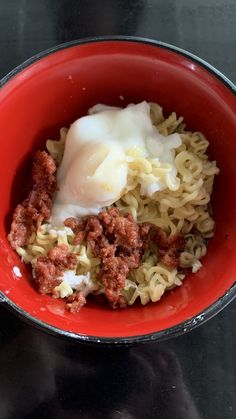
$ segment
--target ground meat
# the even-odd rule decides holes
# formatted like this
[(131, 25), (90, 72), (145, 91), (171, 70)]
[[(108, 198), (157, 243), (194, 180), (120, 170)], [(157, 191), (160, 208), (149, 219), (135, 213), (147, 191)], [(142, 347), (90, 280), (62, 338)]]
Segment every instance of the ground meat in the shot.
[(24, 201), (23, 203), (18, 205), (15, 210), (13, 216), (10, 233), (9, 232), (8, 239), (12, 247), (16, 248), (23, 245), (27, 243), (31, 235), (34, 230), (34, 225), (33, 221), (28, 215), (25, 206), (26, 206), (26, 202)]
[(133, 218), (129, 213), (125, 216), (120, 215), (117, 209), (113, 208), (107, 212), (105, 211), (101, 212), (98, 216), (99, 219), (106, 229), (108, 234), (113, 236), (115, 241), (116, 245), (122, 245), (131, 248), (136, 248), (142, 246), (139, 229), (139, 225), (135, 222), (134, 222)]
[(73, 313), (78, 312), (80, 311), (81, 307), (85, 305), (86, 303), (86, 299), (81, 291), (77, 293), (74, 293), (70, 296), (67, 299), (66, 306), (66, 310), (67, 310)]
[(8, 240), (10, 241), (12, 247), (15, 248), (22, 246), (27, 245), (31, 234), (41, 225), (42, 221), (46, 221), (50, 218), (52, 207), (52, 200), (51, 195), (56, 189), (56, 179), (55, 175), (56, 171), (56, 166), (52, 157), (44, 151), (39, 151), (34, 154), (31, 180), (29, 183), (29, 191), (28, 196), (22, 203), (17, 206), (13, 216), (13, 220), (11, 226), (11, 230), (8, 236)]
[(56, 286), (62, 281), (58, 279), (62, 273), (61, 269), (56, 266), (48, 257), (44, 256), (40, 256), (37, 260), (34, 270), (34, 274), (36, 282), (38, 286), (39, 292), (42, 294), (51, 294)]
[(70, 228), (75, 232), (76, 232), (76, 236), (74, 240), (74, 244), (77, 245), (81, 243), (85, 239), (86, 235), (85, 229), (86, 225), (86, 221), (82, 220), (83, 221), (78, 221), (76, 218), (70, 217), (64, 221), (64, 225)]
[(59, 246), (56, 246), (49, 251), (47, 257), (58, 267), (62, 270), (73, 270), (75, 267), (77, 262), (76, 255), (68, 251), (68, 246), (65, 244), (63, 244)]
[(64, 222), (64, 225), (70, 228), (75, 231), (78, 228), (79, 222), (76, 218), (72, 217), (67, 218)]
[(63, 244), (61, 246), (56, 246), (48, 252), (48, 256), (39, 256), (37, 260), (35, 265), (34, 270), (35, 279), (41, 294), (48, 294), (52, 293), (54, 289), (61, 281), (60, 277), (62, 277), (64, 270), (71, 270), (75, 269), (77, 262), (75, 254), (70, 253), (67, 245)]
[(154, 240), (157, 246), (158, 257), (159, 256), (162, 263), (168, 267), (173, 268), (177, 268), (179, 264), (179, 256), (180, 252), (184, 250), (185, 244), (185, 239), (181, 233), (177, 233), (173, 235), (169, 236), (162, 229), (158, 229), (154, 236)]
[(34, 184), (38, 185), (38, 188), (42, 190), (55, 190), (55, 175), (56, 167), (54, 159), (45, 151), (37, 151), (34, 156), (33, 160), (32, 175), (32, 180)]
[(113, 308), (126, 306), (126, 301), (121, 295), (120, 291), (125, 285), (125, 281), (131, 269), (138, 268), (145, 250), (148, 248), (149, 240), (149, 233), (152, 225), (147, 223), (141, 224), (137, 224), (129, 213), (123, 216), (117, 208), (112, 208), (106, 211), (103, 211), (96, 216), (92, 216), (86, 217), (79, 222), (70, 218), (65, 221), (65, 225), (73, 229), (75, 235), (74, 244), (79, 244), (85, 239), (89, 244), (94, 255), (101, 258), (101, 269), (99, 278), (104, 287), (106, 296), (110, 304)]

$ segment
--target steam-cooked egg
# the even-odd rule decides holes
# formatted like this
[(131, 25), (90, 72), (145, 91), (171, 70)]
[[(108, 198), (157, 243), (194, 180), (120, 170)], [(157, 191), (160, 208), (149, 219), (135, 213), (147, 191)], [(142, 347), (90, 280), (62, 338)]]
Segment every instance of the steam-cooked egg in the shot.
[[(104, 207), (112, 204), (119, 199), (127, 185), (128, 166), (130, 153), (152, 158), (156, 158), (158, 162), (169, 164), (169, 170), (171, 178), (174, 182), (177, 173), (174, 163), (172, 150), (181, 144), (181, 140), (178, 134), (163, 137), (152, 124), (150, 116), (150, 107), (146, 101), (136, 105), (129, 105), (123, 109), (101, 105), (96, 105), (89, 110), (89, 115), (78, 119), (71, 126), (67, 135), (64, 156), (57, 173), (58, 190), (54, 199), (52, 214), (52, 225), (62, 225), (66, 217), (73, 216), (79, 217), (91, 214), (96, 214)], [(160, 180), (151, 184), (149, 180), (141, 182), (141, 193), (149, 195), (168, 186)]]
[(60, 194), (58, 194), (63, 203), (67, 201), (73, 204), (79, 204), (84, 207), (99, 207), (112, 204), (120, 196), (122, 189), (126, 186), (127, 168), (125, 154), (120, 145), (112, 141), (109, 143), (105, 141), (104, 143), (89, 142), (82, 144), (72, 160), (70, 160), (70, 165), (66, 164), (58, 170), (61, 177), (60, 184)]

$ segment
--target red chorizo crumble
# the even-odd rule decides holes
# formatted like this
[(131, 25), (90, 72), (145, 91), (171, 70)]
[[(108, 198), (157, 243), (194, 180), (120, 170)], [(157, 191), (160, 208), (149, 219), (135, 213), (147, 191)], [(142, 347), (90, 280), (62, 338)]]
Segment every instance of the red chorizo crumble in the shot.
[(62, 277), (64, 270), (72, 270), (76, 268), (77, 260), (75, 254), (70, 253), (67, 245), (63, 244), (59, 246), (56, 246), (49, 251), (47, 256), (39, 256), (37, 259), (34, 270), (35, 279), (38, 286), (39, 292), (42, 294), (48, 294), (53, 293), (54, 288), (62, 281), (58, 278)]
[(126, 306), (125, 300), (120, 294), (121, 289), (125, 287), (125, 281), (131, 269), (135, 269), (140, 265), (143, 254), (148, 247), (149, 233), (152, 225), (147, 223), (139, 224), (135, 222), (130, 214), (121, 215), (118, 209), (112, 208), (106, 211), (103, 211), (96, 216), (89, 216), (80, 221), (70, 218), (65, 221), (65, 225), (71, 228), (75, 233), (74, 244), (79, 244), (85, 239), (89, 244), (95, 257), (101, 257), (101, 269), (99, 278), (105, 289), (106, 296), (110, 304), (113, 308)]
[(11, 246), (15, 249), (18, 247), (24, 246), (28, 244), (31, 234), (41, 225), (42, 221), (46, 221), (50, 218), (52, 207), (52, 200), (51, 195), (56, 189), (56, 179), (55, 175), (56, 171), (56, 166), (52, 157), (44, 151), (38, 151), (34, 154), (31, 180), (29, 190), (28, 197), (20, 204), (16, 208), (13, 215), (13, 219), (10, 232), (8, 236)]
[(85, 305), (86, 303), (86, 299), (82, 292), (77, 292), (79, 293), (74, 293), (70, 296), (67, 299), (66, 305), (66, 309), (72, 313), (75, 313), (80, 311), (81, 307)]
[(154, 236), (154, 240), (157, 246), (157, 253), (160, 258), (161, 262), (166, 266), (170, 268), (177, 268), (179, 264), (179, 256), (180, 252), (184, 250), (185, 245), (185, 241), (184, 237), (180, 232), (170, 236), (167, 236), (166, 232), (159, 228)]

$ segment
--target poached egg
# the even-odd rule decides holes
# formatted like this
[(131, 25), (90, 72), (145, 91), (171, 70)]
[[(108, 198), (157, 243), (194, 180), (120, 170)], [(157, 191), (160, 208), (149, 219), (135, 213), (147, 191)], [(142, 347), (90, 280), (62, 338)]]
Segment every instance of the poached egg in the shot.
[[(163, 137), (152, 123), (150, 116), (150, 105), (145, 101), (138, 104), (130, 104), (125, 109), (98, 104), (89, 109), (88, 115), (78, 119), (71, 125), (66, 138), (65, 149), (62, 161), (57, 173), (58, 190), (55, 195), (53, 202), (51, 224), (55, 226), (63, 226), (64, 220), (68, 217), (79, 217), (98, 214), (102, 208), (111, 205), (121, 197), (127, 185), (129, 163), (131, 154), (141, 156), (145, 158), (155, 158), (159, 164), (169, 165), (169, 175), (173, 182), (173, 190), (177, 188), (176, 176), (177, 172), (174, 163), (174, 155), (173, 150), (181, 145), (181, 139), (178, 133)], [(160, 182), (157, 178), (156, 182), (145, 184), (144, 180), (141, 185), (141, 192), (149, 196), (159, 190), (164, 189), (170, 185)]]

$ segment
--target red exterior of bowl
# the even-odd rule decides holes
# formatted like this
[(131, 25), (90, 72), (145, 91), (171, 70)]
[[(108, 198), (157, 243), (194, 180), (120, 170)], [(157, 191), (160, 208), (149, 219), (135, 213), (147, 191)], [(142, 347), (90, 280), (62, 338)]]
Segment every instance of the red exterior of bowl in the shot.
[[(9, 305), (40, 326), (59, 333), (71, 332), (70, 336), (83, 340), (110, 342), (126, 342), (166, 337), (192, 328), (195, 324), (212, 316), (235, 296), (236, 258), (236, 99), (233, 85), (208, 68), (199, 60), (168, 46), (141, 40), (137, 42), (123, 39), (69, 44), (43, 54), (42, 58), (37, 57), (5, 78), (1, 89), (0, 108), (1, 141), (0, 166), (0, 289)], [(139, 306), (114, 311), (89, 302), (78, 315), (65, 312), (63, 303), (48, 296), (39, 295), (32, 285), (30, 272), (10, 247), (6, 238), (13, 209), (21, 199), (33, 150), (43, 149), (47, 138), (57, 139), (60, 127), (67, 126), (77, 118), (85, 114), (90, 106), (100, 103), (123, 106), (131, 102), (138, 102), (143, 100), (155, 101), (162, 105), (166, 114), (173, 111), (184, 117), (188, 129), (202, 131), (210, 141), (210, 157), (216, 159), (221, 171), (216, 181), (213, 199), (213, 209), (216, 226), (215, 238), (210, 241), (207, 255), (204, 259), (202, 269), (196, 274), (187, 276), (182, 287), (166, 294), (160, 302), (143, 307)], [(17, 278), (13, 271), (13, 266), (19, 266), (22, 278)]]

